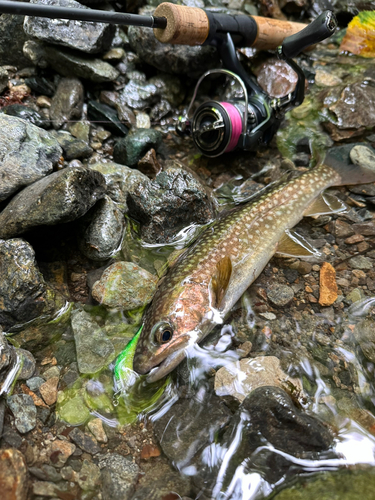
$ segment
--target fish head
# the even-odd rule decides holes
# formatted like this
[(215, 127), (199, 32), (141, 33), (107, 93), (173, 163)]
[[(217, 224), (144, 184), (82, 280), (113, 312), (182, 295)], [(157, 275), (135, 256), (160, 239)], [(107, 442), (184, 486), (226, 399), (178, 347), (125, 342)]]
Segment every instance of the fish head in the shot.
[(208, 301), (208, 287), (197, 283), (188, 283), (181, 287), (180, 291), (167, 297), (165, 293), (158, 291), (149, 309), (146, 314), (142, 332), (138, 342), (133, 362), (133, 369), (140, 374), (149, 374), (146, 381), (151, 382), (159, 380), (172, 371), (185, 357), (187, 348), (200, 340), (203, 336), (207, 316), (206, 305)]

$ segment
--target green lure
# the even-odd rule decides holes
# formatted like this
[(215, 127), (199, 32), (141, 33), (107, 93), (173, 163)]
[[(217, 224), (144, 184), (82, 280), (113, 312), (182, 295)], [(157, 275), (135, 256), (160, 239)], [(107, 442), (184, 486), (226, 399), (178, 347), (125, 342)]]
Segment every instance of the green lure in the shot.
[(114, 369), (114, 375), (117, 382), (121, 384), (124, 379), (128, 379), (130, 371), (134, 370), (133, 369), (133, 360), (138, 340), (140, 335), (143, 328), (143, 324), (133, 338), (127, 345), (117, 358), (116, 363)]

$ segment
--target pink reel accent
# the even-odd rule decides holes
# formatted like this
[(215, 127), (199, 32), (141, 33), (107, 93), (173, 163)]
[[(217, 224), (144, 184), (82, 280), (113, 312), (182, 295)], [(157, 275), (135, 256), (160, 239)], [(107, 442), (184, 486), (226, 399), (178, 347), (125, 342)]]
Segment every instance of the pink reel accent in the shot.
[(225, 152), (229, 152), (233, 150), (237, 146), (240, 136), (242, 132), (242, 118), (240, 113), (238, 109), (233, 105), (227, 102), (219, 102), (226, 110), (230, 119), (232, 127), (232, 131), (230, 140)]

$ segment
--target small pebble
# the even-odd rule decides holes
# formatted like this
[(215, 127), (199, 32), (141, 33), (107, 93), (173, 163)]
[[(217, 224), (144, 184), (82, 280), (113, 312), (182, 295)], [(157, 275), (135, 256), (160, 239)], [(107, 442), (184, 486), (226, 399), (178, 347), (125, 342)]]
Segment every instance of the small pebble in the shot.
[(274, 305), (279, 307), (284, 306), (288, 304), (292, 301), (294, 297), (294, 293), (292, 288), (286, 285), (275, 284), (270, 286), (267, 291), (267, 297)]
[(108, 439), (104, 429), (102, 420), (99, 418), (95, 418), (89, 422), (87, 426), (90, 431), (94, 436), (98, 442), (107, 443)]
[(36, 104), (41, 108), (50, 108), (51, 106), (51, 100), (49, 97), (40, 95), (36, 100)]
[(56, 402), (57, 398), (57, 388), (59, 381), (59, 377), (53, 377), (49, 379), (43, 384), (42, 384), (39, 390), (43, 398), (43, 399), (48, 406), (52, 405)]

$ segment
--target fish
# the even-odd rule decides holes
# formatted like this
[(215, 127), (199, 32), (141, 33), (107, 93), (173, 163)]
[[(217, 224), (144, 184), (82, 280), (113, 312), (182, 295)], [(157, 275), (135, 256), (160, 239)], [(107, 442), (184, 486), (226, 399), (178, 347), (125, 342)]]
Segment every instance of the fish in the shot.
[(316, 256), (321, 254), (299, 235), (291, 230), (304, 216), (313, 216), (343, 212), (347, 207), (341, 200), (324, 192), (328, 187), (375, 182), (375, 161), (359, 166), (350, 162), (348, 146), (332, 148), (319, 165), (295, 178), (280, 182), (248, 202), (221, 213), (213, 223), (205, 229), (194, 243), (179, 255), (166, 274), (159, 282), (154, 298), (145, 314), (142, 331), (137, 344), (133, 361), (133, 369), (140, 374), (148, 374), (147, 381), (154, 382), (166, 376), (185, 358), (188, 347), (203, 340), (217, 324), (222, 324), (237, 301), (260, 274), (274, 254), (288, 256), (303, 257)]

